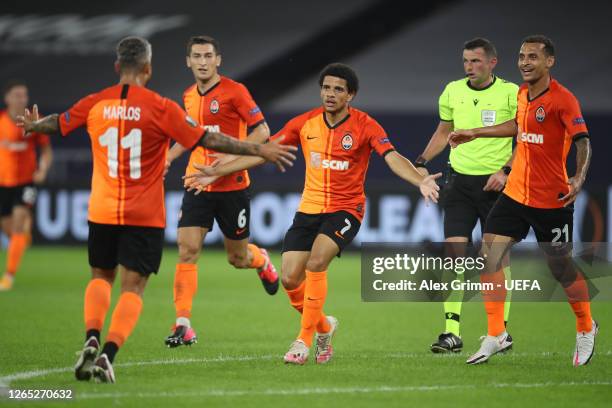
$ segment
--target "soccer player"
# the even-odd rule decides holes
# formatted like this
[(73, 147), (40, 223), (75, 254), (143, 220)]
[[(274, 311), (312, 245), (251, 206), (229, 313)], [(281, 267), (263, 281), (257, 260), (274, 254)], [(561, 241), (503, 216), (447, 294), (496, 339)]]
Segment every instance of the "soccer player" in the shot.
[[(520, 50), (518, 64), (524, 83), (519, 90), (516, 120), (511, 120), (499, 125), (468, 130), (457, 130), (448, 136), (452, 147), (479, 138), (506, 136), (509, 132), (517, 134), (517, 145), (512, 170), (503, 193), (490, 212), (485, 228), (483, 248), (488, 258), (485, 273), (481, 275), (482, 281), (501, 285), (502, 290), (483, 292), (488, 320), (488, 335), (484, 339), (479, 350), (467, 360), (468, 364), (483, 363), (503, 348), (508, 336), (503, 321), (504, 277), (498, 266), (504, 253), (515, 243), (525, 238), (530, 227), (534, 229), (538, 241), (544, 247), (551, 272), (563, 287), (576, 317), (576, 343), (573, 359), (574, 366), (586, 365), (593, 355), (595, 338), (598, 331), (598, 324), (592, 319), (588, 289), (584, 277), (572, 264), (571, 253), (573, 218), (573, 204), (584, 183), (592, 154), (588, 132), (577, 98), (549, 74), (555, 63), (555, 49), (551, 39), (541, 35), (535, 35), (524, 38)], [(572, 143), (577, 147), (577, 173), (568, 179), (566, 168), (566, 159)]]
[[(27, 132), (58, 133), (65, 135), (86, 124), (91, 141), (93, 157), (92, 190), (89, 205), (89, 229), (88, 248), (92, 277), (85, 291), (84, 318), (86, 330), (86, 342), (75, 367), (75, 376), (80, 380), (89, 380), (92, 376), (99, 382), (115, 382), (112, 365), (115, 355), (135, 327), (142, 308), (142, 297), (149, 275), (157, 272), (161, 259), (165, 221), (163, 171), (170, 137), (189, 148), (199, 145), (219, 151), (236, 154), (258, 155), (282, 165), (294, 157), (285, 147), (274, 143), (263, 145), (240, 141), (217, 132), (206, 130), (189, 117), (176, 103), (144, 88), (152, 74), (150, 42), (140, 37), (126, 37), (118, 43), (115, 67), (119, 75), (119, 83), (82, 99), (62, 115), (55, 114), (37, 121), (37, 108), (18, 119)], [(120, 273), (121, 295), (114, 309), (106, 340), (98, 356), (100, 335), (110, 304), (112, 287), (118, 268)]]
[[(28, 105), (28, 89), (26, 83), (20, 80), (13, 80), (6, 84), (3, 95), (6, 106), (6, 111), (0, 111), (0, 219), (2, 232), (10, 239), (8, 249), (6, 271), (0, 283), (0, 291), (10, 290), (13, 285), (15, 276), (24, 253), (31, 240), (32, 210), (35, 203), (37, 192), (36, 186), (44, 182), (52, 161), (52, 150), (48, 136), (40, 133), (26, 133), (16, 125), (16, 116), (23, 115)], [(40, 157), (37, 163), (37, 147), (40, 151)]]
[[(215, 218), (223, 233), (228, 262), (236, 268), (255, 268), (266, 292), (272, 295), (277, 292), (279, 284), (278, 275), (265, 249), (248, 243), (250, 213), (249, 174), (244, 170), (219, 179), (207, 187), (204, 193), (197, 195), (192, 191), (185, 191), (183, 198), (178, 226), (179, 262), (176, 266), (174, 284), (174, 300), (176, 315), (176, 323), (171, 334), (164, 343), (170, 347), (193, 344), (198, 340), (190, 322), (193, 298), (197, 290), (198, 274), (198, 260), (204, 238), (212, 229)], [(195, 36), (188, 41), (186, 61), (194, 76), (196, 83), (188, 88), (183, 95), (184, 105), (188, 114), (207, 129), (220, 131), (237, 139), (260, 143), (266, 142), (271, 134), (262, 113), (245, 86), (219, 74), (218, 70), (221, 63), (220, 47), (218, 41), (208, 36)], [(215, 160), (214, 153), (199, 146), (191, 154), (186, 174), (195, 172), (194, 163), (209, 165)], [(169, 150), (168, 165), (187, 149), (177, 143)]]
[[(453, 129), (468, 129), (499, 124), (515, 118), (516, 112), (516, 98), (518, 86), (495, 75), (493, 71), (497, 63), (497, 53), (493, 44), (485, 38), (475, 38), (464, 43), (463, 54), (463, 64), (466, 77), (448, 83), (439, 98), (439, 124), (423, 153), (413, 163), (423, 175), (428, 175), (427, 164), (446, 148), (448, 136)], [(507, 138), (483, 139), (452, 149), (449, 158), (450, 166), (447, 170), (450, 174), (442, 196), (441, 203), (444, 213), (444, 232), (448, 250), (455, 256), (463, 256), (465, 246), (471, 239), (473, 230), (479, 219), (482, 231), (489, 212), (504, 186), (510, 170), (509, 163), (512, 153), (512, 134), (506, 134)], [(463, 346), (460, 331), (460, 318), (462, 305), (463, 291), (456, 291), (444, 302), (445, 330), (430, 347), (433, 353), (460, 352)], [(505, 306), (504, 321), (508, 320), (510, 301)], [(512, 338), (508, 336), (507, 348), (512, 346)]]
[[(320, 74), (319, 81), (322, 106), (293, 118), (273, 138), (284, 136), (283, 143), (302, 146), (306, 165), (305, 184), (301, 202), (292, 224), (284, 239), (282, 254), (282, 282), (291, 304), (301, 315), (301, 330), (283, 358), (286, 363), (302, 365), (306, 362), (315, 336), (315, 354), (317, 364), (327, 363), (333, 356), (332, 338), (338, 327), (338, 319), (324, 314), (323, 308), (327, 295), (327, 271), (332, 260), (351, 242), (358, 232), (365, 209), (364, 181), (372, 150), (376, 151), (396, 175), (419, 188), (425, 198), (437, 202), (439, 188), (434, 181), (442, 175), (422, 176), (409, 161), (395, 150), (383, 128), (369, 115), (350, 106), (359, 86), (357, 74), (348, 65), (333, 63), (324, 68)], [(257, 159), (242, 158), (232, 162), (211, 167), (195, 166), (204, 174), (191, 176), (201, 187), (207, 183), (207, 177), (228, 174), (263, 163)]]

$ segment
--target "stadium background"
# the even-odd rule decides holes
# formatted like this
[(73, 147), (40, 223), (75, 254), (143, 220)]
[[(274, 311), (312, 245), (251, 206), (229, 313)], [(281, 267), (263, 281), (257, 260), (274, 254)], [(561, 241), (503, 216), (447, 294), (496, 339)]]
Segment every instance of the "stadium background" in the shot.
[[(91, 161), (88, 138), (83, 131), (64, 140), (53, 139), (56, 160), (38, 201), (35, 244), (26, 252), (13, 290), (0, 294), (0, 406), (6, 389), (74, 389), (75, 401), (14, 402), (14, 406), (157, 407), (180, 406), (301, 407), (450, 407), (569, 406), (608, 407), (612, 398), (612, 340), (609, 335), (611, 302), (595, 302), (592, 309), (602, 328), (593, 362), (583, 369), (573, 369), (570, 361), (575, 339), (573, 319), (566, 302), (513, 302), (509, 329), (515, 340), (515, 351), (476, 368), (465, 364), (466, 357), (479, 346), (478, 336), (487, 332), (482, 303), (466, 302), (462, 314), (463, 353), (452, 356), (430, 354), (429, 345), (444, 326), (441, 304), (425, 302), (363, 302), (360, 293), (360, 256), (349, 252), (333, 263), (326, 309), (342, 321), (333, 364), (323, 367), (310, 363), (303, 367), (282, 366), (281, 357), (300, 324), (284, 293), (267, 297), (253, 271), (232, 269), (222, 250), (205, 250), (200, 262), (199, 292), (194, 302), (193, 321), (201, 341), (192, 348), (167, 349), (163, 342), (175, 317), (172, 305), (173, 271), (178, 258), (173, 241), (183, 163), (176, 163), (167, 179), (169, 227), (160, 273), (147, 286), (143, 311), (137, 327), (115, 362), (116, 383), (112, 388), (73, 380), (74, 351), (81, 346), (83, 295), (88, 275), (86, 247), (77, 244), (87, 237), (86, 215)], [(509, 80), (520, 82), (515, 62), (520, 41), (526, 34), (543, 33), (551, 36), (558, 46), (558, 64), (553, 74), (579, 97), (592, 135), (594, 158), (585, 189), (576, 206), (576, 232), (585, 240), (611, 240), (612, 186), (607, 156), (612, 149), (608, 125), (612, 116), (612, 54), (609, 21), (612, 5), (597, 1), (570, 2), (540, 1), (488, 2), (484, 0), (408, 2), (371, 0), (247, 1), (229, 0), (56, 2), (4, 4), (0, 8), (0, 82), (16, 76), (28, 80), (32, 99), (45, 112), (63, 111), (79, 98), (115, 82), (113, 48), (119, 38), (135, 33), (149, 37), (154, 47), (154, 75), (151, 88), (178, 101), (193, 78), (184, 65), (184, 44), (190, 35), (207, 33), (220, 39), (224, 56), (222, 73), (248, 84), (274, 132), (291, 116), (318, 105), (317, 72), (330, 61), (344, 61), (357, 68), (362, 86), (354, 105), (371, 113), (388, 131), (396, 147), (411, 159), (420, 153), (437, 124), (437, 98), (446, 83), (462, 76), (461, 48), (464, 41), (480, 34), (495, 42), (501, 59), (496, 73)], [(442, 238), (440, 211), (434, 206), (424, 207), (413, 189), (395, 178), (378, 157), (373, 157), (367, 183), (369, 210), (358, 241), (406, 241)], [(255, 191), (252, 222), (253, 239), (266, 246), (278, 244), (292, 216), (303, 183), (303, 160), (285, 176), (267, 166), (252, 171)], [(512, 264), (515, 271), (542, 270), (530, 262)], [(280, 251), (272, 250), (272, 260), (280, 266)], [(431, 166), (442, 169), (446, 153)], [(0, 266), (6, 262), (5, 250), (0, 251)], [(115, 284), (113, 299), (119, 298), (119, 285)]]
[[(612, 180), (606, 155), (612, 148), (608, 125), (612, 119), (611, 34), (607, 24), (612, 5), (599, 2), (566, 3), (553, 1), (492, 3), (480, 0), (424, 2), (399, 11), (400, 2), (368, 0), (340, 1), (312, 0), (308, 2), (269, 0), (254, 4), (235, 0), (166, 2), (162, 0), (96, 3), (56, 2), (38, 5), (35, 12), (27, 5), (4, 5), (0, 17), (0, 79), (23, 78), (29, 83), (31, 102), (37, 102), (43, 112), (62, 112), (83, 96), (115, 82), (113, 49), (118, 39), (131, 34), (145, 35), (153, 44), (154, 77), (149, 87), (180, 102), (183, 90), (194, 81), (185, 64), (185, 43), (190, 35), (209, 34), (220, 40), (223, 59), (221, 73), (246, 84), (262, 109), (273, 133), (294, 115), (319, 105), (317, 74), (326, 63), (342, 60), (355, 68), (360, 77), (361, 89), (353, 105), (370, 113), (385, 127), (397, 149), (412, 160), (422, 151), (437, 124), (437, 99), (446, 82), (462, 77), (461, 48), (464, 40), (483, 35), (495, 43), (500, 57), (496, 74), (508, 80), (521, 83), (515, 60), (521, 38), (528, 34), (545, 33), (557, 44), (557, 64), (552, 74), (577, 95), (592, 136), (594, 155), (585, 188), (575, 205), (575, 240), (612, 241)], [(54, 138), (55, 161), (47, 184), (41, 188), (35, 216), (36, 244), (83, 243), (87, 236), (87, 204), (91, 162), (88, 138), (83, 130), (66, 139)], [(378, 156), (372, 160), (366, 187), (369, 211), (354, 247), (365, 241), (408, 242), (443, 239), (441, 211), (435, 206), (425, 206), (414, 189), (394, 177)], [(252, 239), (262, 245), (278, 246), (292, 218), (303, 183), (303, 160), (300, 156), (297, 165), (285, 175), (268, 166), (253, 170)], [(180, 179), (187, 159), (186, 155), (174, 164), (166, 180), (168, 225), (166, 236), (169, 245), (176, 238), (176, 219), (181, 200)], [(434, 161), (432, 169), (444, 168), (447, 151)], [(221, 244), (218, 228), (206, 238), (212, 244)], [(569, 163), (571, 169), (575, 160), (572, 152)]]

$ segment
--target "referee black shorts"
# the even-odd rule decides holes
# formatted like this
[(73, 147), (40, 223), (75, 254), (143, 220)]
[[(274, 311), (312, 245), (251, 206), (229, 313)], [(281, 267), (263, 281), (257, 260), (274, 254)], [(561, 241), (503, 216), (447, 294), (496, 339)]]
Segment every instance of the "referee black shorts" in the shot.
[(490, 191), (482, 191), (491, 175), (466, 175), (458, 173), (451, 169), (449, 169), (452, 173), (448, 184), (444, 184), (442, 195), (441, 205), (444, 211), (444, 232), (445, 238), (454, 237), (466, 237), (470, 239), (474, 228), (480, 219), (481, 229), (483, 232), (489, 212), (500, 195), (500, 192)]

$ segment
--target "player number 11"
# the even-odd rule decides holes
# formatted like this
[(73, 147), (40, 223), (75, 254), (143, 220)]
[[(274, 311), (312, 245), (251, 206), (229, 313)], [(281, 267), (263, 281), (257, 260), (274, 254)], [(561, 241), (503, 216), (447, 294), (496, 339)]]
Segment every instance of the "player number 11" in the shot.
[[(129, 162), (130, 174), (130, 178), (138, 180), (141, 176), (141, 164), (140, 160), (141, 156), (142, 131), (134, 127), (128, 134), (121, 139), (121, 148), (130, 151), (130, 158)], [(109, 176), (113, 178), (117, 178), (118, 170), (118, 146), (119, 132), (117, 127), (109, 127), (104, 134), (99, 137), (99, 142), (101, 146), (107, 147), (108, 153), (107, 152), (108, 162)]]

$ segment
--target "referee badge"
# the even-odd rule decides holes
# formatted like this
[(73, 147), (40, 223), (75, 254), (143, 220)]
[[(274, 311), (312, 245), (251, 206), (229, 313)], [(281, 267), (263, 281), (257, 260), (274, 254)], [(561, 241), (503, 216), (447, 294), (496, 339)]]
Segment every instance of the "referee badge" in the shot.
[(496, 111), (494, 110), (482, 110), (481, 113), (481, 118), (483, 126), (491, 126), (495, 125), (496, 121)]

